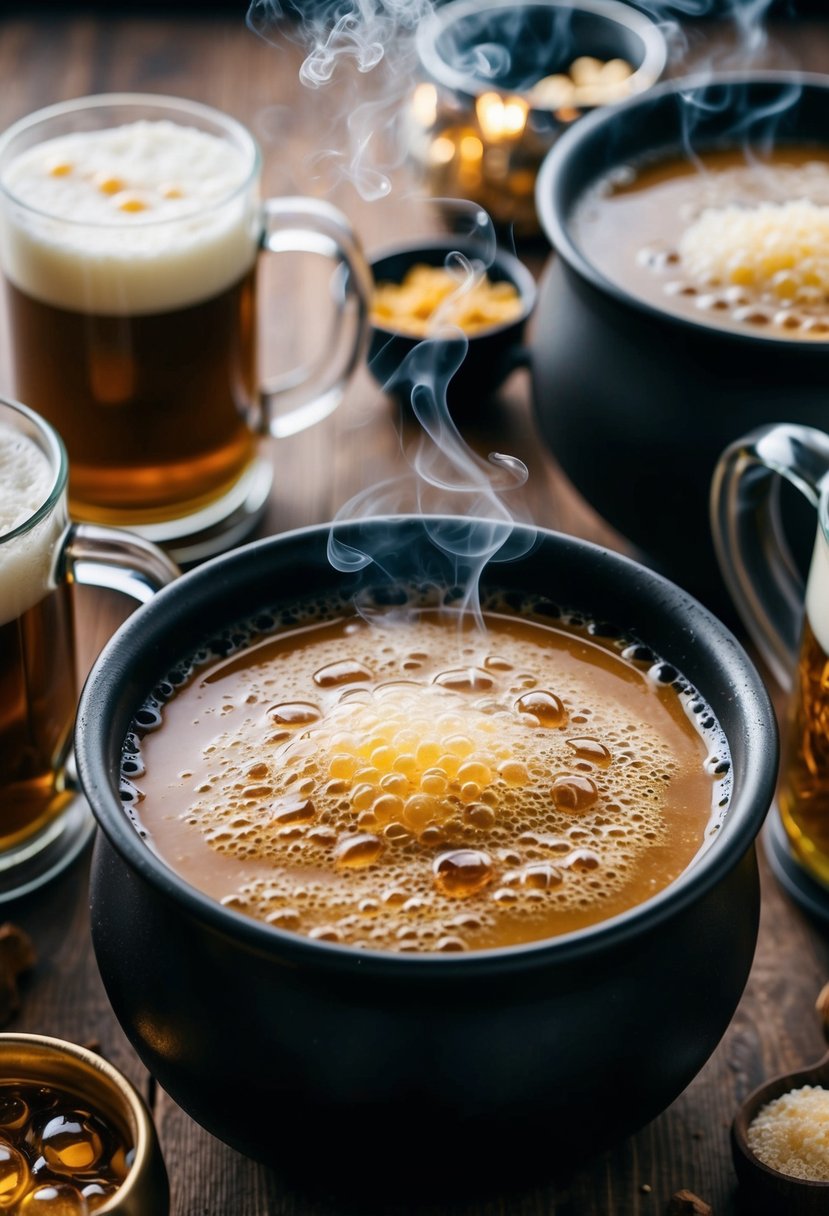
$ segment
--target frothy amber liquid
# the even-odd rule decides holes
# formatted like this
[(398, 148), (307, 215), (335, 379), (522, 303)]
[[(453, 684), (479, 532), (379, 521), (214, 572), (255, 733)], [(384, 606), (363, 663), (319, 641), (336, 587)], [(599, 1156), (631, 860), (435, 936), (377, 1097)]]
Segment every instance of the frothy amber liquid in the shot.
[(625, 657), (623, 644), (592, 637), (586, 627), (556, 627), (490, 613), (484, 635), (450, 612), (420, 611), (400, 620), (345, 618), (270, 636), (238, 655), (202, 666), (163, 708), (161, 723), (124, 762), (137, 818), (151, 845), (184, 879), (229, 906), (281, 928), (352, 946), (404, 951), (455, 951), (517, 945), (588, 926), (639, 904), (670, 883), (689, 865), (712, 828), (717, 776), (729, 767), (721, 739), (718, 752), (690, 718), (688, 695), (654, 677), (653, 660)]
[(8, 282), (10, 323), (15, 353), (15, 372), (18, 395), (52, 423), (64, 439), (70, 459), (70, 508), (81, 518), (116, 524), (150, 523), (190, 513), (219, 498), (232, 487), (255, 457), (256, 441), (249, 417), (256, 398), (254, 271), (215, 297), (174, 311), (134, 316), (98, 316), (43, 304)]
[(45, 594), (42, 599), (15, 619), (0, 625), (0, 848), (12, 848), (33, 835), (64, 809), (71, 796), (65, 785), (64, 767), (70, 744), (76, 697), (74, 641), (69, 587), (61, 586)]
[(785, 733), (778, 795), (779, 809), (789, 837), (802, 861), (824, 882), (829, 883), (829, 658), (815, 637), (807, 615), (804, 622), (799, 661), (788, 711), (787, 729)]

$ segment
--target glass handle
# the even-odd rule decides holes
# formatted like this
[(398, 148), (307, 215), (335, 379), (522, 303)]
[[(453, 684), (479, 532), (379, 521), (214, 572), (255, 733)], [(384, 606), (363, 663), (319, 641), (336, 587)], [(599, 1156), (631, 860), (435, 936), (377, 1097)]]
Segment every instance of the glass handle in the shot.
[[(333, 324), (319, 356), (314, 360), (264, 384), (261, 395), (265, 429), (278, 438), (294, 434), (328, 416), (340, 402), (348, 382), (364, 351), (368, 334), (368, 318), (373, 286), (372, 275), (359, 244), (344, 215), (329, 204), (314, 198), (269, 199), (263, 204), (264, 220), (263, 249), (269, 253), (304, 252), (324, 256), (338, 264), (342, 278), (337, 280), (342, 289), (332, 294)], [(274, 405), (291, 407), (276, 414)]]
[(155, 545), (125, 530), (83, 523), (69, 525), (64, 538), (56, 574), (57, 579), (89, 586), (96, 586), (118, 591), (142, 603), (146, 602), (159, 590), (179, 575), (179, 568)]
[(817, 509), (823, 486), (829, 476), (829, 436), (813, 428), (791, 424), (780, 424), (759, 428), (730, 446), (722, 455), (715, 471), (711, 494), (711, 520), (715, 548), (724, 581), (751, 636), (780, 686), (788, 691), (796, 665), (804, 601), (804, 584), (792, 557), (782, 528), (779, 499), (780, 477), (794, 485)]

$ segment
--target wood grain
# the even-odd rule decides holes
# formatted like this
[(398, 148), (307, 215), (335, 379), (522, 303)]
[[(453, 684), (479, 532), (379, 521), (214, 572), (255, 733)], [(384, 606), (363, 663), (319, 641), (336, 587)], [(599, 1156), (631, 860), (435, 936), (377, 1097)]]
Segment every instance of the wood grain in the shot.
[[(330, 172), (311, 155), (327, 140), (335, 147), (342, 130), (342, 101), (335, 90), (309, 95), (297, 84), (298, 50), (286, 42), (271, 47), (246, 29), (241, 15), (204, 20), (48, 16), (0, 19), (0, 126), (42, 105), (86, 92), (140, 90), (187, 95), (223, 108), (252, 126), (264, 144), (266, 187), (277, 192), (324, 193), (347, 211), (369, 250), (436, 226), (438, 220), (407, 183), (405, 166), (396, 171), (395, 192), (384, 202), (367, 205), (344, 181), (329, 192)], [(407, 1204), (405, 1172), (401, 1173), (399, 1211), (465, 1216), (659, 1216), (673, 1191), (686, 1187), (711, 1203), (717, 1216), (736, 1212), (727, 1130), (738, 1102), (767, 1075), (816, 1060), (823, 1044), (812, 1002), (829, 974), (828, 941), (788, 902), (764, 867), (761, 936), (748, 988), (726, 1037), (696, 1080), (663, 1116), (556, 1187), (543, 1183), (449, 1206), (439, 1195), (431, 1205)], [(58, 1034), (77, 1041), (99, 1038), (103, 1053), (137, 1082), (153, 1106), (172, 1182), (174, 1216), (333, 1216), (346, 1210), (341, 1201), (297, 1188), (278, 1172), (254, 1164), (212, 1139), (151, 1083), (114, 1020), (95, 967), (88, 927), (87, 864), (80, 864), (46, 891), (9, 910), (35, 939), (41, 961), (23, 986), (23, 1006), (13, 1028)], [(313, 431), (270, 445), (277, 478), (264, 532), (273, 532), (329, 519), (360, 489), (385, 477), (403, 476), (411, 431), (397, 426), (396, 410), (363, 368), (340, 411)], [(528, 375), (518, 371), (504, 387), (495, 409), (464, 426), (464, 435), (477, 451), (505, 450), (523, 457), (531, 473), (521, 508), (535, 521), (619, 546), (621, 542), (582, 502), (541, 447), (530, 410)], [(267, 270), (266, 357), (270, 371), (314, 352), (319, 276), (287, 261)], [(114, 597), (84, 591), (78, 598), (82, 671), (128, 609)], [(785, 29), (785, 50), (772, 50), (769, 56), (820, 70), (829, 56), (829, 35), (820, 25)], [(424, 1128), (424, 1144), (408, 1146), (412, 1161), (441, 1143), (441, 1129)], [(6, 337), (0, 346), (0, 388), (12, 389)], [(707, 57), (711, 44), (697, 27), (690, 52), (696, 61)], [(491, 1144), (478, 1162), (456, 1164), (484, 1178)], [(367, 1200), (360, 1212), (390, 1211), (390, 1202)], [(545, 254), (529, 248), (521, 251), (537, 269)], [(321, 1177), (325, 1180), (325, 1146), (320, 1147)]]

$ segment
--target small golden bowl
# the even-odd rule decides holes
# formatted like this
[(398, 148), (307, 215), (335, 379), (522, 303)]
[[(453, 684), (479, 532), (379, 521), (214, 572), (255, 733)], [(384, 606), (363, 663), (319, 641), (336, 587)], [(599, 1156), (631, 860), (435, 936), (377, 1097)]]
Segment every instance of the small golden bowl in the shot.
[(126, 1178), (117, 1191), (106, 1203), (96, 1209), (96, 1216), (169, 1216), (169, 1185), (166, 1171), (152, 1118), (142, 1098), (128, 1080), (111, 1065), (93, 1051), (69, 1042), (50, 1037), (28, 1034), (0, 1033), (0, 1082), (33, 1083), (54, 1086), (77, 1096), (116, 1128), (135, 1151), (135, 1158)]

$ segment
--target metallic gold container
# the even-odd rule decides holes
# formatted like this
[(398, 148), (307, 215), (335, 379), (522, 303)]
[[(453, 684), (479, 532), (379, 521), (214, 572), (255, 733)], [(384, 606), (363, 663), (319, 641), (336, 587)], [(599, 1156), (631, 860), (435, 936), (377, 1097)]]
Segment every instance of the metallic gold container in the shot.
[(96, 1216), (164, 1216), (169, 1213), (169, 1188), (166, 1170), (152, 1119), (143, 1099), (121, 1073), (94, 1052), (70, 1042), (40, 1035), (1, 1033), (0, 1038), (0, 1083), (41, 1083), (65, 1090), (88, 1103), (91, 1108), (116, 1128), (135, 1151), (135, 1159), (124, 1182), (110, 1199), (96, 1210)]

